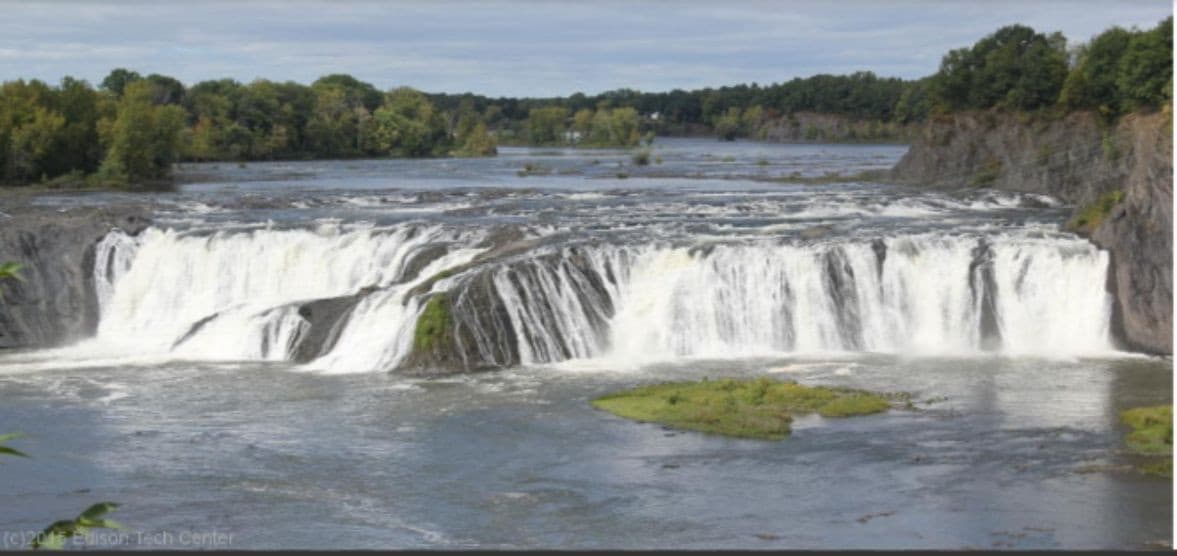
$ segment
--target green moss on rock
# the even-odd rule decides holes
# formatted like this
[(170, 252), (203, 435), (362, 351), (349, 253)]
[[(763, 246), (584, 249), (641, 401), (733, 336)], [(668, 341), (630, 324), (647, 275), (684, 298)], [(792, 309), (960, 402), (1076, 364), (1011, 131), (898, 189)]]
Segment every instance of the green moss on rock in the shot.
[(1094, 202), (1079, 209), (1068, 225), (1071, 230), (1091, 232), (1098, 228), (1104, 219), (1114, 207), (1122, 202), (1124, 198), (1124, 191), (1116, 190), (1104, 194)]
[(669, 383), (640, 387), (610, 394), (592, 400), (592, 406), (636, 421), (660, 423), (675, 428), (745, 438), (780, 440), (789, 435), (794, 414), (815, 413), (827, 417), (844, 417), (882, 412), (891, 406), (884, 396), (864, 391), (841, 388), (811, 387), (762, 377), (757, 379), (727, 379)]
[(1121, 422), (1129, 426), (1133, 429), (1125, 439), (1130, 450), (1139, 455), (1164, 457), (1162, 460), (1141, 464), (1140, 469), (1146, 473), (1172, 478), (1172, 445), (1173, 423), (1172, 406), (1151, 406), (1125, 410), (1120, 415)]
[(414, 350), (421, 352), (429, 351), (444, 343), (452, 327), (451, 305), (448, 294), (442, 293), (430, 298), (426, 304), (424, 309), (418, 318), (414, 334)]

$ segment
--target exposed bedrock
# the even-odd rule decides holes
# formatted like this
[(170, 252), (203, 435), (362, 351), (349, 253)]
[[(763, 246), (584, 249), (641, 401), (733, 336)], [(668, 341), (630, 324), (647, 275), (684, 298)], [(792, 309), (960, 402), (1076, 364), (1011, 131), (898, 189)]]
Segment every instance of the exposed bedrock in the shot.
[(150, 223), (150, 211), (144, 206), (95, 207), (73, 208), (63, 211), (47, 207), (22, 206), (15, 209), (6, 208), (0, 218), (0, 262), (15, 262), (21, 264), (20, 280), (9, 280), (0, 285), (0, 348), (29, 347), (51, 347), (94, 335), (98, 318), (98, 304), (94, 280), (95, 246), (111, 229), (118, 228), (132, 234), (138, 233)]

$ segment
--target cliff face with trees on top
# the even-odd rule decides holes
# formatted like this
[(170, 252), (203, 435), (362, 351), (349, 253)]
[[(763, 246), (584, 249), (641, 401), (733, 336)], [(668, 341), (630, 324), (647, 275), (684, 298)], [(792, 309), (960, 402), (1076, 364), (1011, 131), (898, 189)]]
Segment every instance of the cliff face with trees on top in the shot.
[(978, 42), (973, 48), (956, 50), (945, 56), (940, 71), (928, 83), (934, 114), (892, 173), (893, 178), (904, 183), (958, 187), (981, 187), (1048, 194), (1077, 206), (1066, 226), (1109, 251), (1112, 263), (1106, 287), (1113, 297), (1112, 331), (1123, 348), (1159, 354), (1172, 354), (1172, 34), (1170, 17), (1150, 31), (1108, 30), (1078, 48), (1070, 71), (1056, 37), (1037, 34), (1027, 28), (1006, 28)]
[(1111, 126), (1101, 125), (1097, 116), (1089, 112), (1077, 112), (1055, 121), (1021, 121), (1014, 115), (994, 113), (969, 113), (940, 118), (928, 125), (893, 171), (893, 178), (904, 183), (953, 187), (982, 187), (1051, 195), (1077, 207), (1067, 227), (1086, 236), (1112, 254), (1108, 287), (1114, 298), (1113, 332), (1125, 348), (1154, 353), (1172, 353), (1172, 122), (1168, 112), (1127, 115)]

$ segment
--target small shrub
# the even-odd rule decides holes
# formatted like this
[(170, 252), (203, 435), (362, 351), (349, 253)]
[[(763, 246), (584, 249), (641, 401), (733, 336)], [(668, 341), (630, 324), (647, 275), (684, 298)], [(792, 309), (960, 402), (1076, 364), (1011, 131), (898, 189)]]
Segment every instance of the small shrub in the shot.
[(1112, 209), (1124, 200), (1126, 194), (1121, 190), (1115, 190), (1104, 194), (1094, 202), (1079, 209), (1067, 225), (1071, 231), (1092, 232), (1100, 226)]
[(991, 185), (997, 180), (1000, 175), (1002, 167), (1001, 161), (995, 158), (990, 158), (985, 164), (981, 170), (975, 174), (971, 182), (972, 187), (986, 187)]

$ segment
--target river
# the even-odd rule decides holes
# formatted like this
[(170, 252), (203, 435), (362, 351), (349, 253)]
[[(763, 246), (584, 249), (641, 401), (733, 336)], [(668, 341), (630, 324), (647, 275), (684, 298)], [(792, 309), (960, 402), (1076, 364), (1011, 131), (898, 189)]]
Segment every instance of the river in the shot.
[[(1172, 537), (1172, 482), (1129, 471), (1116, 415), (1126, 407), (1172, 402), (1171, 360), (1119, 352), (1111, 338), (1106, 253), (1059, 227), (1069, 210), (1051, 197), (980, 190), (925, 191), (880, 184), (868, 177), (895, 164), (907, 147), (886, 145), (786, 145), (659, 138), (647, 166), (637, 166), (626, 151), (504, 148), (488, 159), (374, 160), (182, 165), (179, 192), (152, 195), (156, 224), (134, 237), (115, 230), (98, 245), (95, 269), (101, 318), (95, 337), (58, 349), (0, 353), (0, 424), (26, 436), (13, 444), (35, 457), (5, 462), (0, 490), (0, 532), (36, 530), (101, 499), (122, 503), (115, 516), (135, 533), (95, 542), (106, 547), (303, 548), (1137, 548)], [(588, 399), (615, 389), (670, 379), (767, 375), (801, 382), (910, 393), (913, 407), (855, 419), (800, 418), (784, 442), (736, 440), (629, 422), (590, 408)], [(497, 371), (426, 376), (411, 367), (414, 324), (429, 294), (448, 290), (462, 341), (458, 366)], [(129, 194), (46, 195), (37, 202), (55, 207), (143, 200)], [(302, 309), (341, 298), (345, 309), (325, 339)]]

